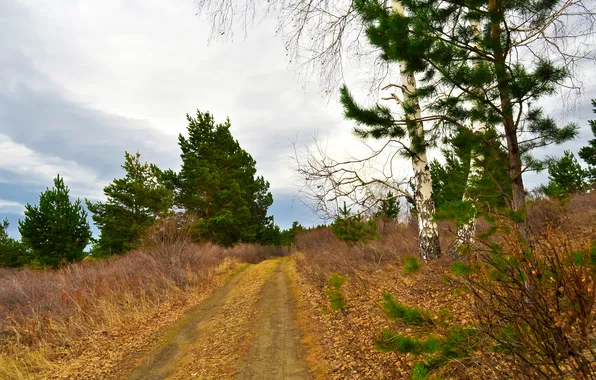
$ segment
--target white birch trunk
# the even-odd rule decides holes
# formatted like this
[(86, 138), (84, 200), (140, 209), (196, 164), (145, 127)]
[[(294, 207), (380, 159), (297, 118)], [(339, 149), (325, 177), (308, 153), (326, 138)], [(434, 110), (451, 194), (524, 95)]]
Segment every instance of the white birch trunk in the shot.
[[(414, 152), (417, 154), (411, 158), (414, 173), (415, 189), (415, 199), (418, 223), (419, 241), (419, 254), (421, 259), (426, 261), (440, 257), (441, 252), (439, 241), (439, 232), (437, 224), (434, 220), (435, 209), (435, 205), (433, 197), (432, 182), (426, 152)], [(412, 115), (406, 115), (406, 118), (421, 120), (421, 109), (418, 100), (410, 95), (416, 91), (416, 80), (414, 74), (400, 69), (400, 77), (402, 86), (404, 86), (403, 93), (405, 103), (412, 105), (416, 112)], [(416, 124), (415, 130), (408, 130), (412, 144), (418, 139), (424, 140), (424, 133), (423, 124), (420, 120)], [(392, 5), (393, 11), (399, 14), (403, 14), (404, 10), (398, 0), (393, 0)]]
[[(475, 153), (473, 149), (470, 159), (470, 170), (467, 177), (462, 199), (465, 203), (467, 201), (472, 203), (472, 213), (469, 220), (465, 221), (461, 225), (457, 227), (456, 236), (454, 241), (448, 250), (448, 255), (455, 258), (459, 257), (461, 252), (461, 247), (472, 244), (474, 243), (476, 228), (476, 217), (477, 213), (474, 204), (476, 200), (471, 198), (467, 190), (471, 184), (471, 179), (475, 178), (480, 175), (480, 168), (474, 164), (474, 159), (479, 157), (475, 155)], [(473, 133), (479, 132), (482, 133), (486, 131), (486, 126), (482, 123), (476, 121), (473, 125)], [(480, 26), (478, 21), (471, 21), (471, 27), (475, 36), (478, 36), (480, 32)]]

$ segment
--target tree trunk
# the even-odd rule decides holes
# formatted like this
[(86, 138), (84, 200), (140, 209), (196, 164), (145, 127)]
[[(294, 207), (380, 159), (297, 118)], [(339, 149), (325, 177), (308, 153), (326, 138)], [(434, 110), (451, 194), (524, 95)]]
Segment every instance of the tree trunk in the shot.
[(419, 254), (421, 259), (425, 261), (431, 260), (440, 257), (441, 253), (439, 238), (439, 232), (437, 224), (434, 220), (435, 206), (432, 189), (432, 182), (429, 167), (427, 163), (426, 153), (421, 153), (416, 157), (412, 158), (412, 163), (414, 171), (414, 177), (416, 188), (415, 199), (418, 223), (419, 243)]
[[(448, 256), (455, 258), (459, 258), (461, 251), (461, 247), (464, 247), (474, 243), (476, 228), (476, 219), (477, 211), (475, 205), (477, 200), (470, 197), (468, 190), (471, 185), (470, 180), (481, 175), (479, 166), (474, 165), (475, 153), (473, 148), (469, 157), (468, 172), (466, 179), (466, 183), (463, 194), (462, 199), (463, 202), (472, 202), (472, 212), (469, 220), (466, 220), (457, 225), (456, 236), (454, 241), (448, 249)], [(480, 37), (481, 27), (478, 21), (472, 20), (470, 22), (473, 36), (476, 38)], [(480, 122), (475, 122), (473, 125), (473, 133), (481, 133), (486, 132), (486, 126)]]
[(503, 51), (501, 22), (503, 17), (500, 4), (500, 0), (488, 0), (488, 8), (491, 20), (491, 34), (494, 56), (494, 66), (497, 77), (497, 85), (499, 92), (501, 104), (504, 129), (506, 135), (509, 163), (509, 175), (512, 186), (512, 190), (511, 207), (513, 211), (519, 212), (524, 214), (521, 220), (517, 222), (523, 237), (530, 243), (530, 237), (526, 219), (525, 210), (526, 205), (525, 198), (525, 190), (523, 182), (522, 173), (521, 153), (519, 149), (517, 130), (513, 115), (513, 111), (509, 87), (510, 85), (507, 70), (505, 52)]
[[(424, 141), (424, 130), (422, 121), (417, 121), (408, 126), (408, 131), (411, 143), (411, 148), (414, 153), (411, 160), (414, 173), (415, 189), (415, 200), (418, 224), (419, 242), (419, 255), (422, 260), (427, 261), (440, 257), (441, 251), (439, 240), (439, 232), (437, 224), (434, 220), (435, 208), (432, 186), (432, 180), (425, 149), (419, 149), (420, 143)], [(405, 65), (401, 65), (400, 72), (400, 77), (403, 88), (404, 102), (409, 105), (415, 110), (414, 114), (406, 115), (406, 119), (413, 120), (420, 120), (422, 115), (418, 99), (411, 96), (416, 90), (416, 80), (414, 74), (404, 70)], [(399, 14), (403, 14), (404, 10), (398, 0), (393, 0), (392, 5), (393, 11)]]

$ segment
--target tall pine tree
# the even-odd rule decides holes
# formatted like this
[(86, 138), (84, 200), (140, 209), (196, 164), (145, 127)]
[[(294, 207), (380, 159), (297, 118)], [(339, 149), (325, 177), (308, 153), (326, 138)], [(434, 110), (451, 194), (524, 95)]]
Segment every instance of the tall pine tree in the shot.
[(30, 252), (30, 261), (36, 264), (57, 267), (82, 259), (85, 255), (84, 250), (92, 236), (86, 213), (79, 198), (72, 202), (69, 197), (69, 189), (59, 175), (54, 180), (54, 187), (41, 193), (38, 205), (33, 206), (29, 204), (25, 205), (24, 219), (19, 221), (19, 230), (23, 242)]
[[(525, 220), (525, 191), (522, 175), (525, 170), (522, 160), (529, 151), (537, 147), (563, 142), (575, 137), (577, 133), (575, 125), (558, 127), (552, 118), (544, 116), (541, 109), (533, 105), (537, 99), (552, 94), (569, 75), (567, 68), (556, 65), (547, 55), (535, 50), (534, 59), (522, 60), (516, 53), (535, 42), (553, 28), (556, 22), (561, 22), (560, 1), (532, 1), (468, 0), (455, 2), (435, 0), (392, 0), (393, 8), (400, 7), (404, 12), (394, 12), (380, 0), (355, 0), (355, 7), (367, 27), (367, 35), (371, 43), (381, 49), (385, 59), (398, 62), (412, 72), (419, 74), (421, 84), (411, 96), (427, 101), (429, 116), (417, 118), (416, 121), (434, 121), (434, 130), (438, 132), (445, 129), (468, 129), (471, 123), (479, 122), (488, 127), (498, 128), (500, 137), (507, 148), (508, 171), (511, 184), (511, 193), (508, 197), (511, 208), (519, 213), (519, 223), (524, 235), (528, 236)], [(393, 86), (400, 88), (405, 99), (408, 89), (406, 81)]]
[(188, 124), (188, 138), (180, 134), (179, 143), (181, 149), (182, 167), (180, 172), (166, 171), (164, 177), (175, 192), (175, 204), (197, 218), (195, 231), (198, 240), (209, 240), (222, 245), (232, 245), (238, 242), (254, 242), (261, 236), (268, 235), (264, 232), (270, 227), (271, 222), (267, 215), (267, 210), (273, 201), (268, 182), (262, 177), (256, 176), (256, 163), (249, 153), (242, 149), (230, 132), (231, 125), (229, 119), (224, 123), (216, 123), (211, 113), (198, 111), (195, 118), (187, 115)]
[(141, 234), (155, 222), (156, 218), (166, 215), (170, 210), (173, 204), (172, 192), (159, 182), (161, 171), (155, 165), (140, 161), (140, 153), (132, 154), (125, 152), (125, 162), (122, 167), (126, 173), (124, 178), (116, 179), (110, 184), (104, 188), (104, 193), (107, 198), (107, 202), (99, 202), (93, 203), (86, 199), (88, 209), (93, 213), (92, 218), (100, 230), (100, 236), (94, 253), (101, 255), (111, 255), (125, 252), (136, 247), (136, 243)]

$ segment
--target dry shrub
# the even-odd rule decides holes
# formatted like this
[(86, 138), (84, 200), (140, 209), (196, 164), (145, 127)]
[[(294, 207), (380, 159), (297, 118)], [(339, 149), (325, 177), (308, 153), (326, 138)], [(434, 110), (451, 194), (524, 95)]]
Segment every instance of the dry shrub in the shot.
[[(530, 253), (509, 223), (501, 222), (502, 229), (501, 238), (502, 244), (490, 246), (480, 252), (481, 260), (476, 267), (476, 272), (463, 278), (463, 282), (474, 296), (474, 310), (478, 329), (492, 339), (491, 349), (498, 353), (498, 361), (510, 363), (503, 374), (515, 372), (515, 378), (576, 378), (589, 379), (596, 378), (594, 343), (596, 339), (594, 320), (596, 313), (596, 250), (593, 231), (591, 237), (585, 234), (583, 239), (571, 239), (562, 227), (556, 228), (550, 227), (539, 236), (534, 236), (534, 250)], [(568, 223), (562, 214), (561, 226)], [(498, 365), (494, 362), (487, 365)]]
[(529, 225), (536, 236), (546, 232), (551, 227), (558, 228), (562, 228), (565, 233), (571, 236), (575, 236), (584, 232), (589, 232), (590, 227), (593, 226), (596, 215), (596, 192), (591, 193), (575, 194), (567, 198), (560, 199), (552, 199), (544, 198), (533, 201), (528, 208), (528, 217)]
[[(302, 273), (311, 277), (320, 284), (324, 284), (324, 280), (330, 273), (335, 271), (345, 274), (356, 274), (360, 272), (371, 272), (379, 270), (389, 264), (401, 266), (407, 256), (418, 256), (418, 236), (416, 219), (407, 223), (387, 222), (381, 222), (379, 239), (362, 244), (350, 245), (335, 239), (329, 228), (320, 228), (299, 232), (296, 236), (296, 248), (304, 253), (299, 260), (304, 261), (304, 265), (299, 266)], [(441, 231), (441, 245), (443, 249), (447, 248), (451, 242), (453, 234), (453, 224), (449, 222), (440, 222), (439, 227)]]
[[(149, 318), (164, 303), (184, 302), (186, 295), (211, 286), (218, 271), (223, 271), (241, 261), (254, 263), (272, 256), (286, 254), (285, 250), (253, 245), (241, 245), (231, 248), (224, 248), (210, 244), (198, 245), (193, 244), (188, 230), (176, 220), (169, 219), (162, 222), (142, 238), (141, 248), (118, 257), (113, 257), (103, 261), (87, 260), (56, 271), (37, 271), (28, 269), (10, 270), (0, 270), (0, 357), (17, 358), (32, 350), (44, 351), (48, 361), (55, 359), (51, 352), (58, 352), (60, 347), (71, 347), (74, 342), (95, 332), (127, 327), (133, 320)], [(11, 375), (2, 372), (6, 368), (0, 368), (0, 379)]]
[[(324, 349), (325, 359), (330, 367), (329, 378), (344, 378), (357, 374), (380, 378), (405, 378), (410, 376), (412, 366), (403, 355), (374, 353), (372, 338), (388, 324), (385, 316), (379, 317), (378, 304), (381, 292), (386, 290), (406, 305), (423, 308), (436, 315), (448, 313), (452, 325), (473, 326), (481, 332), (482, 348), (466, 359), (460, 359), (444, 370), (448, 378), (525, 378), (590, 378), (594, 377), (594, 296), (595, 277), (589, 250), (595, 236), (596, 194), (579, 194), (565, 201), (537, 200), (529, 207), (528, 216), (535, 243), (536, 258), (529, 260), (515, 234), (502, 232), (477, 245), (468, 262), (477, 271), (459, 277), (461, 281), (474, 279), (475, 283), (454, 281), (444, 282), (445, 278), (454, 278), (451, 261), (445, 258), (426, 264), (418, 274), (406, 275), (402, 267), (405, 256), (418, 254), (417, 223), (379, 225), (380, 239), (360, 245), (349, 246), (334, 239), (328, 228), (300, 232), (296, 239), (297, 248), (302, 252), (296, 266), (303, 289), (310, 289), (309, 297), (316, 299), (318, 308), (323, 308), (327, 301), (323, 294), (326, 279), (333, 271), (348, 276), (346, 290), (347, 310), (338, 317), (327, 318), (314, 309), (311, 316), (324, 326), (319, 329), (323, 341), (330, 340), (334, 342)], [(500, 280), (495, 277), (495, 258), (512, 257), (523, 264), (517, 266), (518, 280)], [(454, 225), (447, 222), (440, 222), (441, 245), (444, 252), (453, 239)], [(486, 243), (503, 245), (503, 251), (490, 253)], [(479, 220), (478, 232), (486, 232), (490, 226), (488, 222)]]

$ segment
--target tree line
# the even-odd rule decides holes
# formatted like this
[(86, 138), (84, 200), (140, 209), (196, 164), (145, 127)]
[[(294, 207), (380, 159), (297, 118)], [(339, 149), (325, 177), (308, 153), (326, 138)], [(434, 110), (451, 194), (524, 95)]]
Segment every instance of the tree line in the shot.
[[(180, 134), (178, 140), (181, 151), (182, 164), (179, 171), (162, 170), (153, 164), (142, 162), (140, 153), (125, 152), (124, 177), (115, 179), (103, 189), (106, 200), (102, 202), (71, 200), (68, 188), (60, 174), (54, 180), (54, 185), (40, 194), (38, 205), (25, 205), (24, 218), (18, 222), (21, 241), (11, 238), (7, 232), (9, 225), (5, 218), (0, 228), (0, 266), (18, 266), (27, 264), (33, 267), (57, 267), (82, 259), (88, 254), (94, 257), (104, 257), (126, 252), (138, 247), (140, 237), (159, 221), (177, 214), (186, 216), (194, 241), (199, 242), (207, 241), (226, 246), (242, 243), (257, 243), (265, 245), (290, 245), (296, 231), (302, 228), (296, 221), (290, 229), (282, 231), (266, 213), (273, 202), (268, 182), (256, 173), (256, 162), (230, 133), (230, 119), (218, 124), (211, 113), (198, 111), (195, 117), (188, 116), (187, 136)], [(93, 238), (84, 203), (100, 233), (97, 239)], [(90, 253), (84, 251), (91, 242)]]

